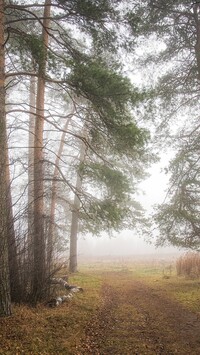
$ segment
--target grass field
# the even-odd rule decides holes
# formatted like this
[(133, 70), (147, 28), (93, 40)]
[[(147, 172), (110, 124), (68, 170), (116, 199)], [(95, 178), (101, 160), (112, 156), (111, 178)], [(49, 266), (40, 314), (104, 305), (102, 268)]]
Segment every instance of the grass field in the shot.
[(136, 280), (140, 281), (154, 291), (158, 290), (160, 294), (166, 295), (169, 299), (177, 301), (196, 314), (200, 314), (200, 282), (198, 279), (192, 280), (176, 276), (174, 260), (146, 260), (144, 261), (129, 257), (130, 258), (94, 259), (89, 261), (85, 260), (81, 262), (78, 273), (70, 277), (70, 283), (80, 286), (84, 289), (84, 292), (75, 294), (72, 300), (55, 308), (48, 308), (44, 305), (38, 305), (37, 308), (30, 308), (24, 305), (20, 306), (13, 306), (13, 316), (0, 319), (0, 354), (31, 354), (35, 355), (40, 354), (75, 354), (77, 349), (85, 335), (85, 330), (92, 317), (96, 314), (104, 301), (102, 295), (102, 285), (108, 284), (114, 287), (117, 293), (123, 287), (128, 288), (132, 281)]

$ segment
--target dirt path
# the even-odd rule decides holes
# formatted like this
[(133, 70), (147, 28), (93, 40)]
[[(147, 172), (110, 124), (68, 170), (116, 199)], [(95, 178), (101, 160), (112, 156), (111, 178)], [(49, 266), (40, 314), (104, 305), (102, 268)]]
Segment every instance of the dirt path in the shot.
[(162, 290), (156, 289), (136, 280), (120, 280), (120, 275), (113, 274), (111, 278), (107, 278), (102, 288), (102, 303), (95, 315), (85, 329), (85, 338), (83, 339), (81, 347), (77, 349), (77, 355), (91, 354), (95, 355), (118, 354), (122, 355), (133, 354), (143, 355), (141, 354), (162, 354), (169, 355), (173, 354), (188, 355), (200, 354), (200, 320), (197, 315), (184, 308), (178, 303), (166, 297)]

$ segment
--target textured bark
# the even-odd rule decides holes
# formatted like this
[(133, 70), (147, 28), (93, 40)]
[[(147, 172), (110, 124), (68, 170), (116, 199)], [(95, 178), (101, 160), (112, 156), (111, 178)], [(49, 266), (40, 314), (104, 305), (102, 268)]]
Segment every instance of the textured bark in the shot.
[[(70, 230), (70, 245), (69, 266), (69, 271), (73, 273), (77, 272), (77, 244), (78, 238), (79, 218), (80, 203), (79, 194), (80, 193), (82, 186), (82, 178), (80, 172), (77, 172), (76, 189), (76, 193), (74, 197), (74, 201), (72, 209), (71, 232)], [(80, 163), (83, 163), (85, 158), (86, 148), (85, 144), (81, 141), (80, 152), (80, 158), (79, 156)]]
[(58, 169), (60, 162), (61, 156), (63, 151), (65, 138), (68, 127), (71, 120), (73, 113), (70, 117), (69, 117), (64, 126), (58, 151), (55, 162), (55, 167), (53, 177), (51, 193), (51, 198), (50, 217), (50, 221), (49, 230), (48, 241), (47, 258), (47, 262), (49, 273), (51, 273), (51, 267), (53, 255), (53, 248), (55, 232), (55, 215), (56, 203), (57, 183), (57, 179), (59, 175), (59, 171)]
[(32, 302), (35, 303), (44, 297), (44, 289), (46, 276), (45, 273), (45, 247), (44, 224), (44, 183), (43, 160), (44, 153), (43, 152), (43, 138), (44, 116), (45, 83), (45, 76), (47, 56), (48, 39), (49, 37), (48, 33), (45, 29), (49, 29), (50, 21), (50, 14), (51, 0), (45, 0), (43, 27), (42, 33), (43, 43), (43, 51), (39, 66), (37, 90), (36, 111), (35, 133), (34, 150), (34, 270), (33, 279), (32, 298)]
[(8, 253), (8, 247), (7, 238), (8, 232), (7, 195), (7, 140), (6, 127), (5, 104), (5, 65), (4, 42), (4, 1), (0, 0), (0, 153), (1, 151), (0, 158), (0, 218), (0, 316), (5, 316), (11, 314), (11, 302), (10, 297), (9, 276)]

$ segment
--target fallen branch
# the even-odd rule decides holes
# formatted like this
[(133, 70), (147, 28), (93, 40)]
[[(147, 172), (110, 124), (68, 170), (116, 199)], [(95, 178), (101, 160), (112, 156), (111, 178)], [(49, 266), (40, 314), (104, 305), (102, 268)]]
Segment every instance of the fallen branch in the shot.
[(61, 285), (62, 286), (66, 289), (73, 292), (82, 291), (84, 290), (82, 288), (75, 285), (71, 285), (66, 281), (62, 278), (52, 278), (51, 280), (51, 284), (57, 285)]
[(60, 285), (64, 287), (67, 291), (70, 291), (70, 293), (68, 293), (68, 295), (59, 296), (51, 299), (51, 300), (46, 303), (46, 306), (51, 307), (56, 307), (65, 302), (70, 300), (73, 296), (73, 293), (82, 292), (83, 292), (83, 288), (79, 287), (75, 285), (71, 285), (62, 278), (52, 278), (50, 281), (52, 285)]
[(55, 297), (57, 298), (53, 298), (45, 304), (47, 305), (45, 306), (52, 307), (56, 307), (65, 302), (70, 300), (73, 296), (70, 292), (68, 295), (61, 296)]

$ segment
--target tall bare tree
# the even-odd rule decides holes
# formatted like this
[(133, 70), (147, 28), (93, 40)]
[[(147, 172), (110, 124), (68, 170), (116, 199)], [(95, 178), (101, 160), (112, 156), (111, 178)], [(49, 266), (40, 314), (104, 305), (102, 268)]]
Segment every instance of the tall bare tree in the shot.
[(8, 253), (8, 242), (7, 238), (8, 232), (8, 219), (7, 200), (8, 196), (7, 175), (7, 161), (8, 163), (7, 154), (8, 154), (7, 147), (6, 119), (5, 106), (5, 66), (4, 37), (4, 1), (0, 0), (0, 153), (1, 151), (0, 158), (0, 218), (0, 315), (11, 315), (11, 302), (10, 297), (9, 276)]

